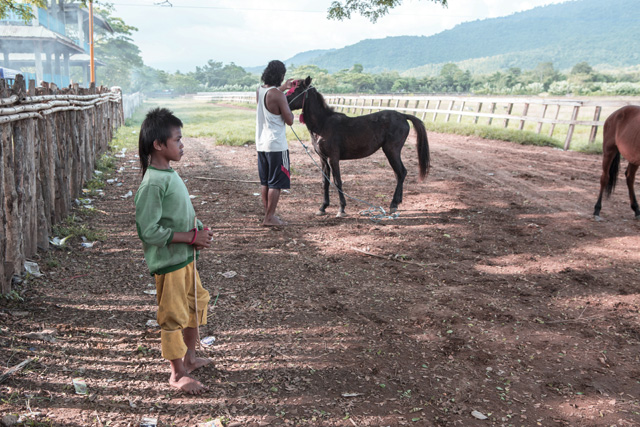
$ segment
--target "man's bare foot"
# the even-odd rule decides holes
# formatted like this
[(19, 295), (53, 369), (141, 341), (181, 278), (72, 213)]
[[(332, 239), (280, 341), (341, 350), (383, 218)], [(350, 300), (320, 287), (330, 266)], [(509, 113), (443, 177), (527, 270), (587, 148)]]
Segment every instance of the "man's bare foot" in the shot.
[(273, 216), (265, 219), (262, 225), (265, 226), (283, 226), (288, 224), (275, 215)]
[(169, 384), (174, 387), (178, 388), (188, 394), (195, 395), (199, 395), (209, 389), (196, 379), (191, 377), (187, 375), (185, 375), (180, 378), (176, 379), (172, 376), (170, 377)]
[(187, 373), (190, 373), (197, 369), (214, 363), (213, 362), (212, 360), (208, 358), (198, 358), (196, 357), (193, 362), (191, 362), (185, 359), (183, 363)]

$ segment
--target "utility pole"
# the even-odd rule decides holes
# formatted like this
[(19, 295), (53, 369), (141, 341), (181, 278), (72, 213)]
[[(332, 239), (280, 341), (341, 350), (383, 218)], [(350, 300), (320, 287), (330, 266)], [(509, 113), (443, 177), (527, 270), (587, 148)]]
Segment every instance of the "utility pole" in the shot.
[(93, 18), (93, 0), (89, 0), (89, 33), (90, 55), (90, 77), (91, 83), (95, 83), (95, 71), (94, 48), (94, 41)]

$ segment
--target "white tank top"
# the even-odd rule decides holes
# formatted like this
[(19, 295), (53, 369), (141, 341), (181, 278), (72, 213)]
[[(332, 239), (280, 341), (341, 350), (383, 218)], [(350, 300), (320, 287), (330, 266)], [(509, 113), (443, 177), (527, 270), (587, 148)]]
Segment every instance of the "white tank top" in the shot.
[(266, 107), (265, 98), (268, 91), (277, 88), (273, 87), (269, 87), (265, 88), (260, 86), (258, 90), (257, 121), (256, 119), (256, 134), (255, 138), (257, 151), (272, 152), (286, 151), (288, 147), (286, 136), (286, 125), (281, 115), (276, 115), (270, 112)]

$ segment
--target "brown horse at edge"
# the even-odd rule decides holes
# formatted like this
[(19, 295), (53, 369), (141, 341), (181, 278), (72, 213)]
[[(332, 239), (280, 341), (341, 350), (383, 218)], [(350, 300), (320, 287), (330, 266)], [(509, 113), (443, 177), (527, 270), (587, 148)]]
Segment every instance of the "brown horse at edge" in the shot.
[(640, 165), (640, 106), (625, 106), (612, 113), (605, 121), (603, 135), (603, 169), (600, 181), (600, 193), (594, 209), (594, 218), (601, 221), (600, 214), (603, 192), (608, 197), (615, 188), (621, 156), (629, 162), (625, 174), (632, 209), (635, 213), (635, 218), (640, 220), (640, 210), (634, 190), (635, 175)]

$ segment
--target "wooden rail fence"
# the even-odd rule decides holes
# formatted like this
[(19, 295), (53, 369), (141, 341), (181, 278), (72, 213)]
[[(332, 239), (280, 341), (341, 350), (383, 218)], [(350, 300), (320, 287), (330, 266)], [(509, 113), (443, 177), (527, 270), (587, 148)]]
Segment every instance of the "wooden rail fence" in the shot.
[[(331, 95), (325, 95), (326, 103), (336, 110), (349, 114), (360, 115), (383, 110), (395, 110), (418, 116), (424, 121), (441, 122), (450, 122), (453, 118), (458, 123), (479, 124), (522, 130), (528, 130), (540, 134), (544, 131), (550, 137), (560, 134), (558, 125), (563, 126), (564, 149), (569, 150), (577, 128), (588, 129), (588, 143), (592, 144), (596, 139), (598, 128), (602, 126), (610, 113), (625, 105), (640, 105), (640, 98), (620, 99), (553, 99), (528, 97), (428, 96), (380, 95)], [(254, 92), (217, 93), (198, 93), (195, 98), (232, 103), (256, 103)]]
[(115, 130), (123, 123), (122, 96), (119, 90), (112, 91), (105, 87), (82, 89), (75, 85), (71, 88), (59, 89), (52, 84), (36, 88), (32, 79), (27, 87), (22, 76), (18, 75), (13, 86), (9, 87), (0, 78), (0, 201), (2, 205), (0, 212), (0, 290), (4, 294), (10, 291), (12, 276), (23, 271), (24, 261), (35, 254), (38, 249), (47, 250), (53, 225), (68, 216), (74, 199), (81, 194), (84, 183), (93, 176), (96, 159), (105, 152)]

